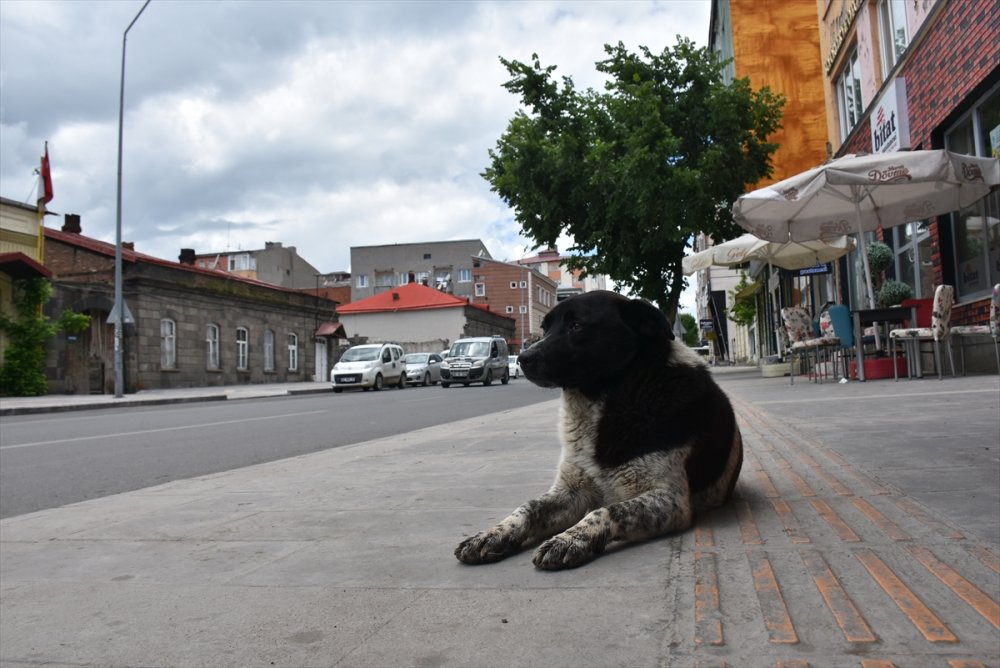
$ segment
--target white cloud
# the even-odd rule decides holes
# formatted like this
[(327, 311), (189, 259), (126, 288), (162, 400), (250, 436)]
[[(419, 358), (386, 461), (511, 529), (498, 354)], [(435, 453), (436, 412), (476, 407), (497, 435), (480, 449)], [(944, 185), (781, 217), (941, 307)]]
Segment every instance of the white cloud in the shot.
[[(621, 41), (632, 50), (643, 44), (656, 51), (674, 43), (678, 32), (704, 44), (708, 28), (708, 0), (656, 2), (544, 2), (426, 3), (270, 2), (239, 3), (153, 2), (128, 35), (122, 235), (145, 253), (174, 259), (182, 246), (203, 252), (262, 247), (266, 240), (297, 247), (303, 257), (324, 272), (348, 268), (350, 245), (481, 238), (496, 258), (516, 259), (530, 250), (508, 210), (479, 175), (519, 101), (501, 87), (508, 77), (498, 57), (528, 61), (534, 52), (581, 88), (601, 85), (593, 63), (604, 58), (603, 44)], [(121, 32), (142, 5), (137, 2), (23, 2), (3, 0), (0, 13), (0, 195), (21, 201), (30, 190), (44, 141), (49, 139), (55, 185), (54, 211), (82, 214), (84, 233), (110, 241), (114, 235)]]

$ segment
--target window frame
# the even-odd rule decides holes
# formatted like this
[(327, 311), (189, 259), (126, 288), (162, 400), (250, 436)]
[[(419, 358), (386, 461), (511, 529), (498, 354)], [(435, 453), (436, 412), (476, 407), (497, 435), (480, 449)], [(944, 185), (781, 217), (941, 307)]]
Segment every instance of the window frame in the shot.
[(367, 274), (360, 274), (355, 277), (356, 283), (356, 288), (361, 289), (365, 289), (369, 287), (368, 282), (368, 278)]
[(264, 372), (275, 372), (275, 338), (274, 331), (270, 329), (265, 329), (263, 338), (264, 368)]
[(220, 330), (219, 325), (210, 322), (206, 327), (205, 339), (206, 343), (206, 368), (209, 370), (219, 370), (221, 367), (221, 363), (219, 346), (220, 336)]
[(160, 369), (177, 369), (177, 330), (176, 321), (171, 318), (161, 318), (160, 323), (160, 346), (161, 350)]
[(486, 286), (484, 282), (477, 282), (474, 286), (474, 293), (475, 297), (486, 297)]
[(857, 126), (861, 119), (865, 108), (863, 104), (860, 65), (857, 45), (853, 45), (849, 51), (838, 74), (834, 79), (838, 119), (841, 132), (841, 143), (845, 140)]
[[(888, 74), (896, 65), (909, 46), (910, 38), (906, 17), (905, 3), (897, 0), (879, 0), (877, 4), (877, 16), (878, 30), (883, 71), (883, 78), (888, 78)], [(901, 27), (903, 35), (903, 41), (900, 49), (894, 37)]]
[(298, 337), (297, 333), (289, 332), (286, 337), (286, 341), (288, 354), (288, 372), (296, 372), (299, 370), (298, 365), (299, 360), (298, 341)]
[(245, 327), (236, 327), (235, 334), (237, 355), (236, 360), (236, 367), (237, 371), (245, 371), (249, 370), (249, 329)]
[(472, 282), (472, 270), (467, 268), (458, 270), (458, 283), (465, 283)]

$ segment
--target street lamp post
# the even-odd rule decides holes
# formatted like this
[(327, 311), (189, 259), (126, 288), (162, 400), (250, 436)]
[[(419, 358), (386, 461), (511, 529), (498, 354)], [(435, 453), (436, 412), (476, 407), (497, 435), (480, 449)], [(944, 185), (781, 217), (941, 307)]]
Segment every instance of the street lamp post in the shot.
[(123, 398), (123, 354), (122, 335), (125, 318), (125, 309), (123, 301), (122, 278), (122, 195), (123, 130), (125, 64), (127, 34), (151, 1), (147, 0), (123, 33), (118, 138), (117, 171), (116, 247), (115, 252), (114, 311), (116, 315), (114, 326), (114, 336), (115, 398)]

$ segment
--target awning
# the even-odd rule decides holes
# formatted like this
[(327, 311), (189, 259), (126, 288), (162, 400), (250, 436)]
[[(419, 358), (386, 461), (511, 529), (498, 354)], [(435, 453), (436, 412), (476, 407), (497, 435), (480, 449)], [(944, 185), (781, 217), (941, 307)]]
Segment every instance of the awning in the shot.
[(330, 321), (321, 322), (315, 333), (315, 336), (333, 336), (341, 338), (347, 338), (346, 333), (342, 324), (338, 322)]
[(51, 278), (52, 274), (51, 270), (21, 252), (0, 253), (0, 272), (8, 274), (11, 278), (16, 279), (36, 278), (40, 277)]

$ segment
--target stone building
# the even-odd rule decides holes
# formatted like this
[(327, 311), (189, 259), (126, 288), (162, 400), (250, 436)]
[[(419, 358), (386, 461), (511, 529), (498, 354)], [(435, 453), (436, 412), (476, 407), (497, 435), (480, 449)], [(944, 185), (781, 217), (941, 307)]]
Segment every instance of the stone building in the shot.
[[(342, 333), (336, 321), (336, 302), (298, 291), (195, 266), (191, 256), (182, 256), (187, 262), (173, 262), (135, 252), (131, 244), (122, 244), (123, 299), (135, 322), (124, 327), (124, 378), (126, 394), (147, 389), (326, 380)], [(55, 314), (67, 308), (93, 316), (90, 330), (78, 336), (59, 335), (49, 346), (47, 373), (51, 393), (106, 393), (114, 390), (113, 325), (107, 324), (114, 300), (114, 245), (81, 235), (80, 216), (68, 215), (62, 230), (46, 229), (46, 264), (52, 271), (56, 292), (46, 311)]]

